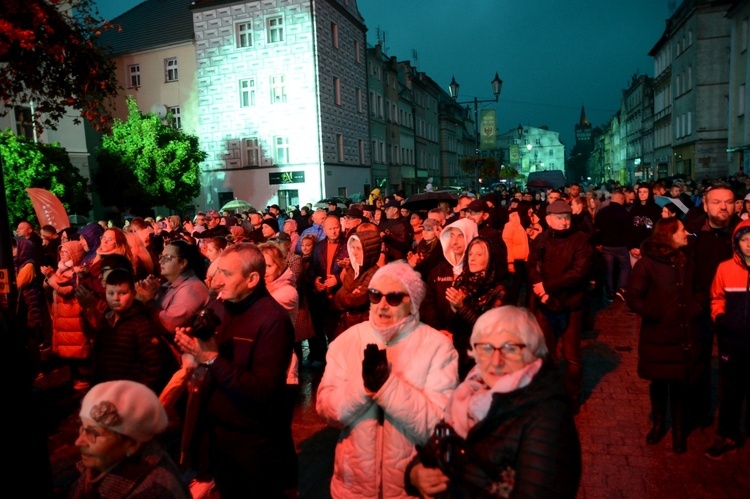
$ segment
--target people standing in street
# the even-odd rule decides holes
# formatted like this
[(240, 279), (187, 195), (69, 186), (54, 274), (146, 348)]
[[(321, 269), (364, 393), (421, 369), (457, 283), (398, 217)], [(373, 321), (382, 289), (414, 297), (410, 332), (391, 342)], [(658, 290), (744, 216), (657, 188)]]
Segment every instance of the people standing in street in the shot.
[(642, 320), (638, 348), (638, 376), (650, 381), (649, 390), (652, 414), (652, 427), (646, 438), (647, 444), (656, 445), (667, 434), (667, 407), (671, 411), (672, 431), (672, 448), (675, 453), (680, 454), (686, 452), (689, 427), (688, 413), (691, 407), (689, 396), (704, 367), (700, 361), (700, 331), (697, 321), (700, 308), (693, 286), (694, 263), (685, 252), (688, 242), (688, 233), (681, 221), (672, 218), (658, 220), (653, 233), (642, 245), (641, 258), (636, 264), (626, 296), (627, 304), (632, 311), (640, 315)]
[(628, 245), (631, 221), (625, 206), (625, 195), (619, 191), (614, 191), (610, 199), (610, 203), (598, 211), (594, 220), (595, 230), (594, 241), (596, 246), (601, 252), (605, 262), (604, 289), (605, 299), (610, 302), (617, 298), (624, 300), (624, 293), (630, 277), (631, 269), (630, 253), (628, 249)]

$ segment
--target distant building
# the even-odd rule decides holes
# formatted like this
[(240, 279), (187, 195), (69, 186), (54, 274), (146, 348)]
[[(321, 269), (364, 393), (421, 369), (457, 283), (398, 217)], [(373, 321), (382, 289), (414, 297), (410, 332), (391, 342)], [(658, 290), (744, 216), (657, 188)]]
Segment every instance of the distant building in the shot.
[(579, 121), (575, 126), (575, 142), (576, 140), (575, 148), (581, 152), (590, 152), (594, 146), (593, 141), (592, 126), (587, 119), (584, 106), (582, 106)]
[(559, 132), (551, 131), (545, 128), (540, 128), (519, 124), (519, 126), (498, 135), (498, 147), (504, 150), (503, 154), (506, 159), (508, 165), (512, 167), (525, 176), (532, 172), (554, 170), (565, 172), (565, 147), (559, 139)]

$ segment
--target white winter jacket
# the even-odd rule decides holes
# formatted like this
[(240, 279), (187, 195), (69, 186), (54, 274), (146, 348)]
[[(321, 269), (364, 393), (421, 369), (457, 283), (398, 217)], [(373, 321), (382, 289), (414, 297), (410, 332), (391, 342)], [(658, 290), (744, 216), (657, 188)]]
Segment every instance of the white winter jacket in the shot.
[(370, 396), (365, 390), (362, 378), (362, 363), (366, 346), (372, 342), (382, 349), (387, 346), (368, 321), (351, 327), (329, 345), (326, 368), (317, 392), (317, 413), (329, 424), (343, 428), (336, 447), (331, 492), (332, 498), (409, 498), (404, 489), (404, 475), (406, 467), (416, 453), (414, 444), (427, 442), (435, 425), (442, 419), (444, 408), (458, 382), (457, 365), (458, 356), (449, 338), (427, 325), (420, 323), (397, 334), (386, 349), (391, 371), (390, 376), (378, 392)]

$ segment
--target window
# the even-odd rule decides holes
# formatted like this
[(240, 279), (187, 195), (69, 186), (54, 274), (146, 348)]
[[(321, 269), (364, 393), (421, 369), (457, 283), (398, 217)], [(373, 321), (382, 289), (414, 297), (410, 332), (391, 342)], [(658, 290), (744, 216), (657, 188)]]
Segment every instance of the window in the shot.
[(240, 89), (240, 107), (245, 108), (255, 106), (255, 79), (243, 79), (239, 81)]
[(259, 166), (261, 154), (259, 139), (256, 137), (251, 137), (242, 140), (242, 159), (245, 166)]
[(34, 120), (31, 111), (29, 107), (16, 106), (14, 111), (16, 122), (16, 133), (18, 136), (22, 136), (33, 141), (34, 137)]
[(748, 39), (748, 18), (742, 20), (741, 26), (740, 43), (740, 48), (742, 52), (747, 51)]
[(354, 54), (356, 64), (361, 62), (360, 49), (360, 45), (359, 41), (354, 40)]
[(371, 114), (376, 114), (376, 97), (374, 92), (370, 92), (370, 106)]
[(372, 145), (373, 161), (374, 162), (376, 163), (379, 162), (378, 150), (377, 145), (377, 141), (372, 141)]
[(341, 134), (337, 134), (337, 153), (339, 162), (343, 162), (344, 160), (344, 146), (343, 135)]
[(127, 65), (127, 76), (128, 88), (133, 88), (138, 89), (141, 85), (141, 81), (140, 66), (139, 64)]
[(243, 23), (238, 23), (236, 26), (236, 48), (245, 48), (252, 47), (253, 43), (252, 32), (252, 22), (245, 22)]
[(275, 143), (275, 158), (277, 164), (285, 164), (289, 163), (289, 143), (287, 137), (275, 137), (274, 141)]
[(171, 112), (171, 118), (169, 124), (175, 129), (182, 129), (181, 122), (181, 110), (179, 106), (175, 106), (167, 108), (169, 114)]
[(355, 92), (355, 98), (358, 112), (362, 113), (363, 112), (362, 93), (361, 89), (356, 87)]
[(335, 104), (340, 106), (341, 104), (341, 96), (340, 79), (336, 77), (333, 78), (334, 96), (334, 100)]
[(336, 23), (331, 23), (331, 32), (332, 46), (335, 48), (339, 48), (338, 26)]
[(271, 104), (283, 103), (287, 103), (287, 99), (285, 81), (285, 75), (276, 75), (271, 77)]
[(178, 73), (177, 58), (175, 57), (164, 59), (165, 67), (165, 82), (171, 82), (178, 81)]
[(266, 22), (267, 32), (267, 43), (278, 43), (284, 41), (284, 32), (283, 17), (279, 16), (280, 17), (274, 17), (268, 18)]
[(365, 164), (365, 152), (364, 141), (360, 139), (358, 142), (359, 150), (359, 160), (360, 164)]

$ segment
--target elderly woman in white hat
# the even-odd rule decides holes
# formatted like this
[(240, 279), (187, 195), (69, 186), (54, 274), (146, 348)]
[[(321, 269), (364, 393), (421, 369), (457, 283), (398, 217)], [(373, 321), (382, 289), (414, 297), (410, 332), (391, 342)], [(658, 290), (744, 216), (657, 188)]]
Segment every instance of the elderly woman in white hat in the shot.
[(326, 359), (327, 363), (317, 394), (317, 410), (320, 416), (332, 425), (343, 427), (342, 436), (336, 445), (334, 468), (330, 491), (333, 498), (407, 497), (404, 487), (404, 470), (416, 453), (415, 444), (425, 443), (442, 416), (444, 407), (458, 381), (457, 366), (458, 356), (449, 338), (419, 320), (419, 307), (426, 291), (420, 276), (406, 261), (398, 260), (379, 268), (371, 278), (367, 292), (370, 304), (369, 320), (352, 326), (330, 343)]
[(97, 497), (127, 498), (136, 497), (187, 499), (191, 497), (176, 465), (154, 437), (166, 429), (168, 421), (167, 415), (154, 392), (144, 385), (133, 381), (120, 380), (101, 383), (91, 388), (81, 402), (79, 435), (75, 443), (81, 453), (79, 468), (82, 473), (71, 492), (70, 498), (77, 499)]
[(543, 333), (536, 319), (523, 307), (503, 306), (486, 311), (475, 323), (470, 340), (471, 354), (477, 363), (454, 392), (445, 412), (444, 420), (437, 427), (428, 445), (420, 448), (419, 457), (410, 466), (406, 475), (410, 491), (428, 497), (523, 497), (572, 498), (576, 496), (581, 474), (581, 455), (579, 439), (573, 416), (572, 403), (556, 366), (550, 361)]

